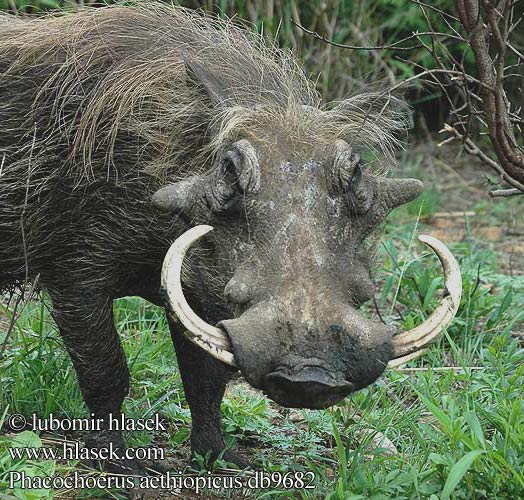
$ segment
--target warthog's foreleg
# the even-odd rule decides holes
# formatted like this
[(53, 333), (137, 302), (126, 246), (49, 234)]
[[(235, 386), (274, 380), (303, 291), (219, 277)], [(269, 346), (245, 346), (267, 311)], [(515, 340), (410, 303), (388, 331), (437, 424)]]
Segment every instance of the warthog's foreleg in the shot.
[[(121, 413), (122, 402), (129, 389), (129, 373), (124, 353), (114, 325), (112, 299), (106, 296), (99, 295), (79, 287), (72, 292), (63, 290), (50, 290), (53, 306), (53, 315), (73, 363), (84, 399), (95, 419), (104, 419), (104, 430), (89, 432), (85, 445), (93, 449), (109, 448), (111, 442), (118, 454), (126, 448), (122, 432), (109, 429), (108, 420), (109, 413), (117, 418)], [(106, 470), (129, 475), (145, 473), (138, 462), (124, 459), (116, 462), (112, 461), (103, 464)]]
[(226, 385), (232, 373), (231, 368), (212, 357), (199, 347), (187, 340), (181, 331), (182, 326), (168, 319), (186, 397), (192, 416), (191, 446), (192, 456), (196, 453), (203, 456), (210, 454), (211, 459), (216, 459), (222, 452), (225, 460), (243, 468), (249, 466), (248, 461), (232, 449), (225, 450), (225, 444), (221, 424), (220, 406), (225, 390)]

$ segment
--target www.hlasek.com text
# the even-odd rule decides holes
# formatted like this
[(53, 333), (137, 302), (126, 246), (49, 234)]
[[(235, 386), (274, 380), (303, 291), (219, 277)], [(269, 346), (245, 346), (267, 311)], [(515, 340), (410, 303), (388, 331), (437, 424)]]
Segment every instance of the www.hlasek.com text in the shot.
[(55, 448), (48, 447), (30, 448), (25, 447), (7, 448), (12, 460), (72, 460), (97, 461), (142, 460), (164, 460), (164, 449), (153, 447), (139, 448), (121, 448), (115, 447), (113, 443), (109, 443), (107, 447), (93, 448), (83, 447), (79, 442), (71, 441), (63, 441), (59, 447)]

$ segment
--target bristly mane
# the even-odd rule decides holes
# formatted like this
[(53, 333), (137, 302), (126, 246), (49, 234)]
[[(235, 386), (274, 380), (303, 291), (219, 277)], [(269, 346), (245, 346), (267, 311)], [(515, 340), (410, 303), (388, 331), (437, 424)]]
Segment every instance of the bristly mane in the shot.
[[(148, 2), (131, 5), (82, 10), (74, 14), (34, 19), (0, 16), (0, 79), (2, 86), (16, 89), (12, 94), (0, 91), (0, 130), (7, 139), (0, 138), (0, 153), (5, 152), (9, 161), (17, 157), (17, 152), (30, 150), (38, 157), (61, 156), (63, 169), (80, 183), (102, 176), (118, 178), (121, 165), (129, 161), (161, 182), (201, 169), (226, 144), (240, 136), (264, 138), (264, 130), (278, 128), (300, 143), (331, 142), (338, 138), (369, 148), (391, 162), (393, 150), (399, 145), (398, 134), (405, 126), (404, 115), (388, 93), (361, 94), (341, 102), (329, 111), (323, 113), (319, 95), (290, 52), (269, 46), (258, 36), (228, 21), (218, 20), (194, 11)], [(208, 98), (190, 69), (195, 63), (227, 90), (219, 104)]]

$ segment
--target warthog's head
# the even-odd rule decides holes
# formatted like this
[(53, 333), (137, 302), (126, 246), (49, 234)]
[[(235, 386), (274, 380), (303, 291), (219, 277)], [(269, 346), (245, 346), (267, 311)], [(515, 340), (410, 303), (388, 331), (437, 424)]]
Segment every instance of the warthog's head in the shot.
[[(453, 317), (460, 294), (460, 279), (451, 256), (439, 241), (426, 237), (425, 241), (436, 250), (448, 272), (447, 286), (451, 293), (429, 321), (412, 331), (397, 335), (394, 327), (368, 319), (359, 312), (359, 307), (373, 296), (373, 284), (370, 278), (370, 247), (364, 241), (381, 223), (392, 209), (417, 197), (423, 188), (422, 183), (414, 179), (393, 179), (368, 173), (354, 147), (342, 139), (315, 140), (314, 134), (308, 134), (307, 123), (322, 118), (322, 112), (305, 109), (302, 123), (289, 131), (267, 120), (264, 132), (240, 134), (223, 149), (209, 171), (201, 176), (190, 177), (158, 191), (154, 197), (155, 205), (178, 214), (195, 227), (180, 237), (170, 250), (164, 265), (163, 282), (171, 309), (185, 326), (191, 339), (217, 358), (239, 368), (249, 383), (262, 390), (279, 404), (290, 407), (323, 408), (334, 404), (349, 394), (375, 381), (393, 359), (411, 357), (440, 332), (442, 325)], [(192, 311), (183, 295), (180, 273), (187, 247), (214, 228), (195, 248), (206, 248), (205, 267), (213, 260), (213, 273), (199, 273), (199, 279), (188, 280), (184, 287), (192, 303), (207, 303), (211, 289), (216, 294), (216, 280), (225, 279), (215, 300), (223, 305), (216, 326), (208, 325)], [(192, 268), (199, 268), (195, 252), (186, 257)], [(206, 314), (206, 306), (198, 310)]]

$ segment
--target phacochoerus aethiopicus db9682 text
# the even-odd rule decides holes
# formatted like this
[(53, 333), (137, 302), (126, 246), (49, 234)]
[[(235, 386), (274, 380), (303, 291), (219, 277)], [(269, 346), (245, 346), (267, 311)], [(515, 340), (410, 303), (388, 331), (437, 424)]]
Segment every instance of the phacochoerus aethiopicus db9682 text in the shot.
[[(33, 19), (4, 15), (0, 19), (0, 288), (6, 289), (36, 279), (52, 300), (53, 315), (73, 363), (86, 405), (98, 420), (119, 414), (129, 387), (129, 372), (114, 324), (112, 300), (133, 294), (167, 307), (169, 323), (193, 424), (191, 442), (193, 452), (216, 455), (225, 449), (219, 409), (228, 378), (237, 368), (249, 383), (280, 404), (288, 407), (325, 408), (375, 381), (387, 366), (415, 358), (455, 315), (462, 288), (457, 263), (443, 244), (428, 236), (420, 238), (438, 254), (445, 268), (447, 293), (431, 318), (410, 332), (396, 333), (394, 328), (365, 318), (358, 308), (373, 295), (368, 240), (392, 209), (413, 199), (423, 190), (419, 180), (388, 178), (377, 165), (389, 165), (405, 124), (403, 107), (388, 93), (360, 94), (330, 106), (322, 105), (314, 86), (288, 52), (266, 46), (260, 38), (236, 26), (179, 8), (146, 3), (81, 11), (71, 15)], [(87, 438), (89, 447), (126, 446), (120, 433), (104, 427)], [(224, 458), (244, 466), (244, 459), (228, 449)], [(360, 156), (375, 159), (365, 166)], [(126, 463), (135, 472), (139, 464)]]

